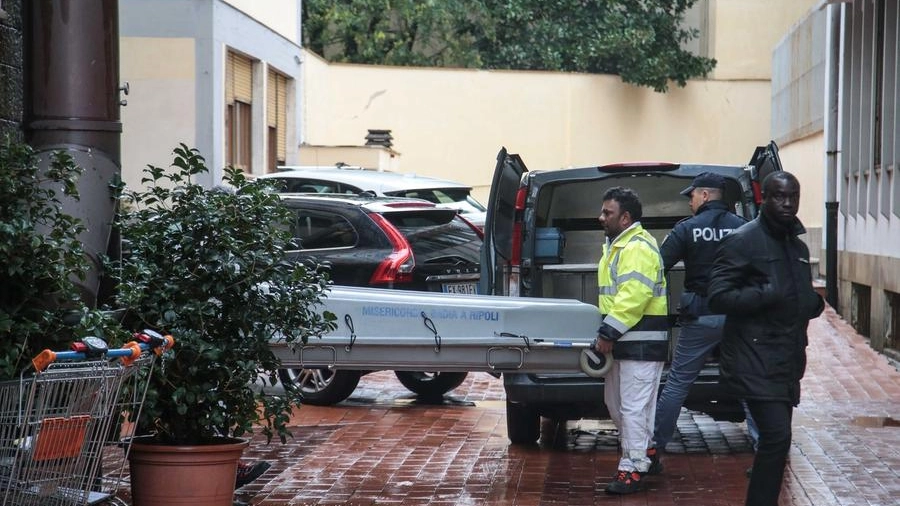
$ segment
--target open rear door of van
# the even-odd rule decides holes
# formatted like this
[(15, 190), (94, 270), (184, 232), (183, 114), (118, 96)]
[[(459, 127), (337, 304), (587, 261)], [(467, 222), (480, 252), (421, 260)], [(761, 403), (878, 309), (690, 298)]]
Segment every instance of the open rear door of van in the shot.
[(753, 190), (754, 200), (757, 207), (761, 205), (762, 201), (762, 183), (768, 175), (774, 172), (778, 172), (783, 170), (778, 152), (778, 148), (774, 140), (764, 146), (757, 146), (749, 163), (751, 184)]
[[(521, 246), (516, 245), (514, 239), (517, 220), (521, 220), (521, 216), (517, 216), (516, 201), (522, 178), (527, 169), (519, 156), (515, 154), (509, 154), (504, 146), (499, 152), (491, 186), (490, 195), (486, 212), (484, 244), (481, 253), (481, 266), (480, 293), (502, 295), (507, 293), (504, 289), (505, 280), (503, 274), (515, 261), (513, 252)], [(520, 234), (518, 240), (522, 240)]]

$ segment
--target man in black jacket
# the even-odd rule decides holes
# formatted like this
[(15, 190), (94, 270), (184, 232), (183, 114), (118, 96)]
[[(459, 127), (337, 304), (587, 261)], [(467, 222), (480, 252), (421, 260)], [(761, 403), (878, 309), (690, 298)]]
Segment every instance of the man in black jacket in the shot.
[(795, 176), (786, 172), (774, 172), (763, 181), (763, 201), (760, 216), (728, 235), (717, 250), (708, 292), (708, 303), (712, 310), (726, 315), (720, 359), (722, 385), (736, 397), (745, 399), (759, 429), (759, 442), (746, 497), (746, 506), (777, 506), (786, 460), (790, 449), (792, 409), (800, 400), (800, 381), (805, 371), (808, 321), (822, 313), (824, 301), (812, 288), (808, 248), (797, 236), (806, 232), (796, 216), (799, 208), (800, 186)]

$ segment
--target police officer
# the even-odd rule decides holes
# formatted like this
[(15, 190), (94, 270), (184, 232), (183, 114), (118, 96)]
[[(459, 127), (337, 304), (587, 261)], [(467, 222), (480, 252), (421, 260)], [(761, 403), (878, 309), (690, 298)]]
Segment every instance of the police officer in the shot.
[(667, 236), (660, 247), (666, 273), (679, 261), (683, 260), (685, 273), (684, 289), (680, 301), (680, 335), (676, 345), (666, 383), (657, 400), (653, 441), (654, 445), (648, 452), (652, 465), (648, 474), (657, 474), (663, 470), (657, 451), (663, 450), (672, 437), (681, 408), (708, 355), (721, 340), (725, 316), (712, 314), (706, 302), (707, 288), (717, 246), (721, 239), (745, 223), (744, 219), (731, 212), (723, 197), (726, 181), (723, 176), (708, 171), (695, 177), (692, 183), (680, 193), (690, 198), (689, 204), (693, 216), (680, 221)]

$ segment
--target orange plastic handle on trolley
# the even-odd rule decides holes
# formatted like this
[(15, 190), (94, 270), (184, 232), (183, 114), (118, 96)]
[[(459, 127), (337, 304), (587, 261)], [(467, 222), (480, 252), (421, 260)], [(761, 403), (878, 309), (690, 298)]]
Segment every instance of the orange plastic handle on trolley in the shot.
[(141, 355), (142, 352), (140, 344), (134, 341), (126, 342), (122, 347), (124, 349), (131, 349), (131, 355), (122, 356), (120, 359), (123, 365), (128, 366), (132, 365)]
[(44, 370), (52, 363), (56, 361), (56, 353), (49, 349), (45, 349), (37, 355), (32, 359), (32, 364), (36, 371), (40, 372)]
[[(162, 344), (152, 347), (145, 343), (140, 343), (133, 341), (127, 343), (118, 349), (110, 349), (105, 354), (106, 358), (121, 358), (125, 366), (132, 364), (141, 355), (142, 351), (152, 349), (158, 355), (172, 348), (175, 342), (174, 338), (170, 335), (166, 335)], [(84, 353), (72, 351), (55, 352), (46, 348), (32, 359), (32, 364), (37, 372), (43, 372), (49, 365), (58, 360), (78, 360), (87, 358)]]

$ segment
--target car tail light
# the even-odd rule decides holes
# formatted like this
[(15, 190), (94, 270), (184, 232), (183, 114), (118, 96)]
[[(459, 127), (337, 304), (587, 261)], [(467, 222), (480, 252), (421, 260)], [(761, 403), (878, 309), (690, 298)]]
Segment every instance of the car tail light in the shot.
[(513, 224), (511, 252), (509, 264), (508, 291), (509, 296), (519, 296), (519, 277), (522, 257), (523, 217), (527, 192), (527, 187), (522, 185), (517, 192), (515, 206), (515, 220)]
[(415, 262), (411, 246), (399, 230), (385, 218), (381, 215), (376, 213), (370, 213), (369, 217), (385, 232), (392, 246), (393, 250), (377, 267), (370, 280), (370, 284), (385, 284), (410, 282), (412, 279)]

